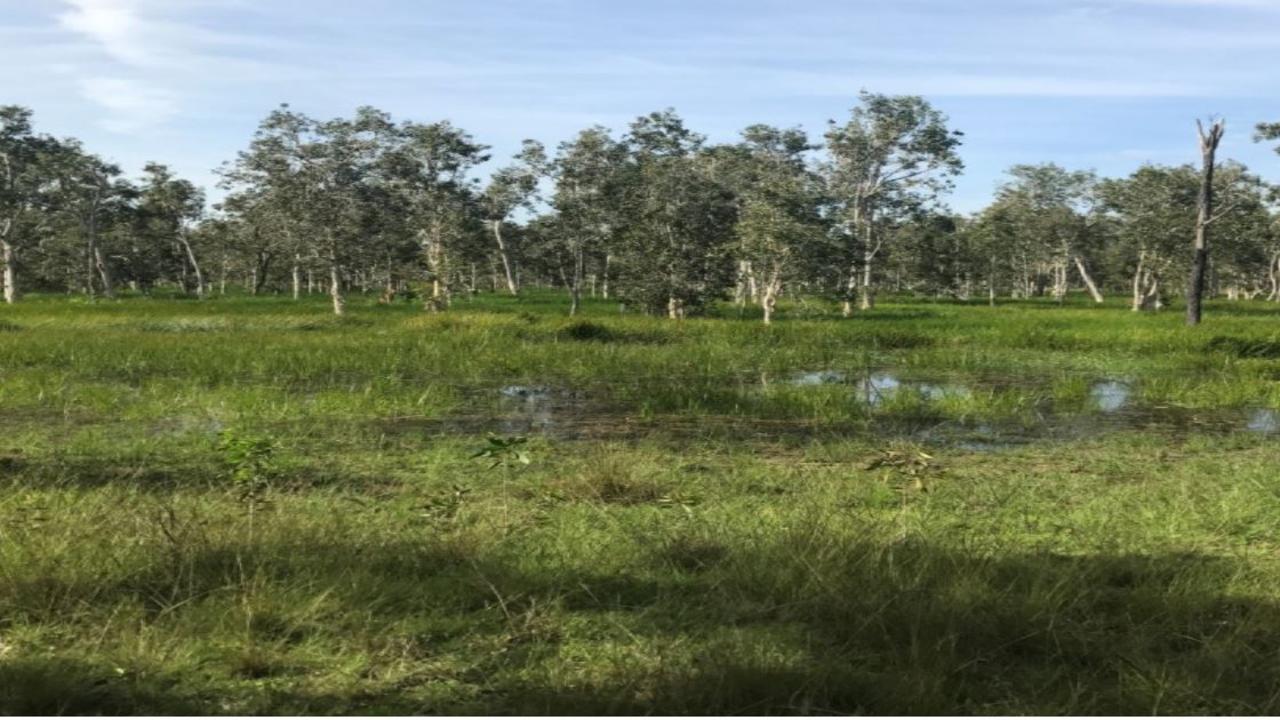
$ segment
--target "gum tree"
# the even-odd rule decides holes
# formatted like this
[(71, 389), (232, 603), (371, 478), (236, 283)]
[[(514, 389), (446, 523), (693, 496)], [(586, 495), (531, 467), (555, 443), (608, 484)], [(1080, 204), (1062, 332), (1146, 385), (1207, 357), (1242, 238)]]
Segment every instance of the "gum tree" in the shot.
[(0, 106), (0, 269), (0, 284), (5, 302), (11, 304), (18, 300), (18, 267), (21, 248), (36, 234), (34, 227), (48, 220), (48, 176), (51, 158), (59, 152), (59, 144), (49, 136), (35, 134), (31, 123), (32, 111), (22, 106)]
[(555, 186), (551, 204), (554, 215), (548, 227), (571, 269), (564, 273), (571, 300), (569, 315), (576, 315), (580, 306), (587, 257), (594, 253), (603, 255), (603, 272), (607, 289), (612, 240), (622, 224), (620, 200), (626, 193), (626, 181), (635, 179), (635, 175), (626, 172), (626, 148), (611, 137), (608, 129), (598, 126), (583, 130), (571, 140), (561, 144), (550, 167)]
[(860, 104), (852, 110), (850, 119), (842, 126), (831, 121), (825, 137), (830, 158), (829, 185), (850, 245), (851, 257), (843, 314), (852, 315), (852, 298), (856, 289), (860, 309), (870, 309), (875, 303), (875, 261), (884, 246), (885, 238), (877, 232), (877, 222), (891, 209), (926, 204), (951, 187), (951, 178), (963, 171), (963, 165), (957, 153), (962, 134), (948, 128), (948, 118), (919, 96), (890, 96), (865, 92), (860, 93)]
[(815, 148), (800, 129), (781, 129), (765, 125), (753, 125), (743, 130), (741, 142), (729, 149), (727, 160), (729, 182), (738, 198), (738, 216), (735, 228), (741, 261), (740, 287), (744, 282), (758, 288), (763, 324), (770, 324), (785, 282), (795, 279), (799, 258), (814, 251), (824, 236), (825, 227), (819, 212), (821, 197), (820, 179), (807, 166), (806, 154)]
[(709, 157), (703, 152), (704, 137), (688, 130), (672, 109), (637, 118), (624, 142), (630, 155), (625, 186), (625, 227), (623, 231), (622, 275), (623, 293), (652, 313), (664, 309), (668, 318), (679, 319), (697, 311), (723, 292), (732, 278), (731, 243), (737, 211), (731, 191), (717, 179)]
[(1070, 274), (1075, 271), (1096, 302), (1101, 303), (1103, 299), (1101, 292), (1087, 268), (1086, 252), (1093, 243), (1093, 212), (1097, 179), (1092, 171), (1068, 171), (1053, 163), (1033, 165), (1016, 165), (1007, 171), (1012, 178), (999, 189), (995, 203), (1005, 208), (1019, 235), (1032, 246), (1028, 255), (1035, 263), (1025, 268), (1028, 294), (1033, 294), (1031, 284), (1048, 275), (1053, 297), (1061, 302), (1067, 294)]
[(486, 220), (491, 227), (509, 294), (518, 295), (518, 282), (513, 272), (511, 254), (501, 230), (513, 212), (522, 207), (532, 210), (541, 178), (547, 173), (548, 165), (545, 148), (540, 142), (526, 139), (523, 143), (521, 151), (515, 156), (515, 162), (494, 172), (482, 196), (482, 205)]
[(384, 161), (387, 182), (403, 200), (408, 210), (413, 231), (422, 249), (431, 282), (431, 291), (423, 306), (435, 312), (447, 308), (451, 301), (450, 279), (453, 271), (451, 260), (461, 252), (460, 245), (466, 240), (468, 220), (476, 213), (476, 190), (467, 175), (474, 167), (488, 160), (487, 146), (476, 143), (471, 135), (447, 122), (425, 124), (406, 122), (396, 128), (393, 148)]

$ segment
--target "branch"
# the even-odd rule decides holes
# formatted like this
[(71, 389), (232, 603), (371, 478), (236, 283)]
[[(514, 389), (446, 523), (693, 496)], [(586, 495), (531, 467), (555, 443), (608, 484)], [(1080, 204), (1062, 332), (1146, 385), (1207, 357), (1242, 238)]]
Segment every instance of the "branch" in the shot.
[(1208, 226), (1216, 221), (1229, 214), (1243, 203), (1243, 200), (1237, 200), (1237, 201), (1225, 207), (1209, 219), (1205, 221), (1204, 226)]

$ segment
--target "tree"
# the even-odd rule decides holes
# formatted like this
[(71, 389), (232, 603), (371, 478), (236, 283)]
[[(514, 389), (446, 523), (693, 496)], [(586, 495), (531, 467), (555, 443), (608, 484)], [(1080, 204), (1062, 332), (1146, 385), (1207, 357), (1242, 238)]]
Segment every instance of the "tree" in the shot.
[(950, 187), (950, 178), (960, 173), (964, 166), (956, 152), (962, 133), (948, 129), (946, 117), (922, 98), (915, 96), (887, 96), (863, 91), (849, 121), (841, 126), (832, 121), (825, 136), (830, 156), (830, 186), (839, 203), (839, 212), (851, 245), (850, 265), (844, 308), (846, 316), (852, 313), (852, 294), (856, 287), (861, 309), (873, 308), (875, 296), (873, 265), (885, 239), (875, 231), (881, 215), (891, 209), (915, 206), (928, 202)]
[(572, 140), (562, 143), (550, 168), (555, 185), (552, 203), (556, 220), (546, 229), (559, 241), (570, 269), (562, 273), (570, 293), (570, 316), (576, 315), (580, 306), (587, 257), (591, 253), (601, 253), (604, 257), (603, 267), (607, 287), (610, 260), (610, 241), (623, 223), (619, 217), (622, 208), (620, 201), (626, 192), (626, 182), (636, 176), (626, 174), (627, 148), (612, 138), (608, 129), (596, 126), (582, 131)]
[(1195, 220), (1195, 201), (1198, 180), (1194, 168), (1189, 166), (1169, 167), (1145, 165), (1126, 178), (1105, 180), (1099, 186), (1099, 196), (1102, 208), (1116, 220), (1116, 250), (1120, 253), (1119, 264), (1130, 273), (1131, 309), (1137, 311), (1158, 309), (1164, 305), (1161, 292), (1163, 282), (1175, 271), (1181, 272), (1185, 237), (1193, 229)]
[(151, 237), (156, 246), (170, 245), (179, 251), (174, 253), (185, 290), (189, 290), (186, 270), (190, 267), (196, 296), (203, 298), (207, 291), (207, 281), (191, 240), (191, 229), (203, 214), (204, 202), (203, 192), (188, 181), (174, 177), (168, 166), (152, 162), (144, 166), (144, 177), (140, 193), (139, 208), (143, 225), (142, 232)]
[(1096, 177), (1091, 171), (1068, 171), (1053, 163), (1035, 165), (1017, 165), (1008, 170), (1011, 180), (999, 189), (995, 203), (1006, 209), (1006, 219), (1014, 223), (1017, 233), (1025, 244), (1023, 273), (1026, 295), (1037, 294), (1046, 275), (1050, 278), (1053, 297), (1061, 302), (1066, 297), (1070, 272), (1076, 271), (1096, 302), (1102, 302), (1103, 297), (1087, 268), (1085, 249), (1092, 245), (1092, 220)]
[(514, 164), (502, 168), (493, 173), (483, 195), (483, 206), (486, 219), (491, 226), (508, 289), (511, 295), (518, 295), (518, 285), (513, 272), (510, 254), (501, 229), (512, 213), (520, 207), (532, 210), (532, 202), (536, 195), (540, 179), (547, 173), (548, 163), (544, 146), (535, 140), (524, 140), (521, 151), (516, 155)]
[(400, 194), (409, 210), (412, 225), (423, 251), (431, 281), (431, 292), (425, 303), (426, 308), (433, 311), (444, 310), (451, 302), (450, 277), (452, 270), (450, 259), (469, 232), (468, 224), (477, 211), (475, 190), (466, 175), (475, 166), (488, 160), (487, 146), (476, 143), (469, 134), (447, 122), (424, 124), (407, 122), (397, 127), (394, 146), (386, 160), (389, 183)]
[[(1280, 140), (1280, 123), (1258, 123), (1256, 130), (1255, 141), (1258, 142), (1273, 140)], [(1276, 146), (1276, 152), (1280, 155), (1280, 146)]]
[[(380, 164), (394, 128), (385, 114), (371, 107), (360, 107), (351, 119), (341, 118), (321, 122), (292, 111), (285, 104), (263, 120), (248, 150), (241, 153), (233, 166), (224, 169), (224, 185), (248, 194), (243, 209), (264, 207), (267, 216), (281, 220), (286, 233), (305, 233), (315, 236), (307, 243), (327, 267), (333, 310), (337, 316), (345, 313), (344, 281), (348, 267), (358, 259), (361, 243), (365, 241), (374, 187), (379, 180)], [(297, 258), (295, 254), (295, 295), (297, 290)]]
[(819, 211), (821, 199), (820, 179), (807, 166), (805, 154), (815, 148), (800, 129), (780, 129), (764, 125), (752, 125), (742, 132), (742, 142), (730, 149), (728, 160), (728, 182), (738, 195), (738, 215), (736, 228), (743, 277), (754, 288), (758, 272), (763, 324), (770, 324), (784, 283), (795, 278), (796, 258), (808, 253), (825, 237), (825, 227)]
[(1202, 122), (1197, 121), (1197, 130), (1202, 161), (1201, 180), (1197, 201), (1197, 215), (1193, 248), (1194, 252), (1187, 292), (1186, 325), (1197, 326), (1202, 320), (1202, 303), (1209, 258), (1209, 225), (1218, 218), (1213, 217), (1213, 186), (1216, 152), (1225, 130), (1224, 120), (1216, 120), (1206, 132)]
[(623, 241), (619, 277), (622, 293), (652, 313), (664, 309), (670, 319), (679, 319), (704, 307), (710, 300), (722, 294), (732, 278), (731, 245), (737, 209), (731, 191), (716, 179), (708, 157), (703, 154), (703, 137), (688, 130), (672, 109), (637, 118), (624, 141), (629, 151), (628, 178), (624, 186), (625, 199)]
[(18, 106), (0, 106), (0, 266), (3, 270), (0, 280), (0, 284), (5, 302), (11, 304), (18, 300), (18, 267), (20, 250), (29, 238), (32, 224), (43, 221), (41, 210), (47, 208), (47, 188), (49, 164), (59, 150), (59, 144), (50, 137), (33, 133), (32, 110)]

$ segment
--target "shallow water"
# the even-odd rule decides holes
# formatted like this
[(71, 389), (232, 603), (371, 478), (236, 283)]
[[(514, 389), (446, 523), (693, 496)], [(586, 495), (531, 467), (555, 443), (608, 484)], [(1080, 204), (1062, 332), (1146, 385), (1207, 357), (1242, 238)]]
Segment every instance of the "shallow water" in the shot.
[(1090, 394), (1098, 409), (1105, 413), (1114, 413), (1128, 406), (1132, 391), (1128, 385), (1122, 382), (1109, 380), (1097, 383), (1090, 389)]
[[(777, 418), (734, 413), (695, 415), (673, 412), (654, 415), (644, 410), (643, 393), (621, 402), (613, 400), (613, 384), (571, 389), (540, 384), (508, 385), (477, 393), (462, 414), (435, 420), (408, 421), (414, 426), (433, 429), (438, 434), (540, 434), (557, 439), (625, 439), (660, 436), (674, 441), (715, 438), (730, 440), (771, 440), (873, 436), (940, 444), (976, 452), (993, 452), (1030, 443), (1092, 438), (1125, 431), (1151, 432), (1176, 438), (1201, 433), (1245, 432), (1270, 436), (1280, 434), (1280, 411), (1269, 409), (1238, 410), (1222, 409), (1199, 410), (1166, 406), (1144, 406), (1136, 402), (1133, 382), (1113, 379), (1098, 380), (1088, 387), (1090, 403), (1083, 409), (1055, 410), (1053, 403), (1036, 400), (1034, 413), (1014, 419), (944, 418), (942, 408), (932, 412), (927, 405), (972, 394), (976, 386), (994, 389), (1025, 388), (1034, 400), (1036, 390), (1049, 387), (1018, 378), (963, 383), (947, 380), (909, 378), (891, 370), (878, 370), (856, 375), (830, 369), (798, 371), (785, 376), (784, 384), (800, 387), (847, 386), (851, 403), (864, 404), (869, 414), (843, 421), (827, 422), (795, 417)], [(904, 405), (899, 413), (886, 401), (901, 393), (916, 393), (926, 406)], [(768, 377), (761, 376), (760, 387), (768, 387)]]
[(1245, 427), (1251, 432), (1268, 435), (1280, 433), (1280, 412), (1272, 409), (1260, 409), (1252, 411)]

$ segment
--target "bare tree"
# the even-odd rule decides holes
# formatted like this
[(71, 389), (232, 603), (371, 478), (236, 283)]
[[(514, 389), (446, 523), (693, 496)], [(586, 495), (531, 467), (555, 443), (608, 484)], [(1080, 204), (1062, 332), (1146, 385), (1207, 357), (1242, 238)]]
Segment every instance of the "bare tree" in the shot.
[(1209, 256), (1208, 235), (1209, 225), (1216, 219), (1213, 215), (1213, 181), (1216, 152), (1225, 130), (1225, 120), (1215, 120), (1207, 131), (1202, 123), (1197, 119), (1197, 130), (1202, 160), (1201, 185), (1197, 201), (1197, 217), (1194, 240), (1194, 254), (1187, 292), (1186, 325), (1197, 326), (1201, 322), (1203, 296)]

